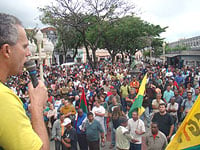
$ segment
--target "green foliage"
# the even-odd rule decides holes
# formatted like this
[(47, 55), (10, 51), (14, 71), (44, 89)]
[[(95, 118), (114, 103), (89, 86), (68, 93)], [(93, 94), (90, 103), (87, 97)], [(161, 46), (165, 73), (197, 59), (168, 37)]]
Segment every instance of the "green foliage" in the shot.
[(145, 56), (150, 56), (150, 51), (144, 51), (143, 54)]
[[(132, 55), (134, 54), (136, 49), (143, 49), (143, 48), (152, 46), (155, 50), (159, 49), (157, 48), (162, 46), (163, 40), (164, 39), (159, 38), (160, 33), (164, 32), (166, 28), (161, 28), (161, 27), (157, 25), (157, 26), (150, 24), (142, 20), (138, 17), (134, 16), (124, 16), (126, 17), (119, 18), (114, 22), (113, 23), (103, 35), (103, 41), (104, 45), (101, 47), (108, 49), (111, 55), (115, 55), (120, 52), (127, 53)], [(155, 55), (159, 54), (159, 51), (155, 51)]]
[(170, 48), (167, 44), (166, 48), (166, 52), (175, 51), (181, 51), (189, 49), (188, 48), (187, 46), (181, 45), (177, 45), (176, 47), (172, 48)]
[[(142, 20), (138, 17), (134, 16), (134, 7), (130, 3), (127, 3), (123, 0), (101, 0), (97, 1), (89, 0), (81, 0), (83, 1), (76, 0), (72, 1), (62, 0), (55, 0), (57, 5), (47, 6), (39, 10), (44, 13), (40, 18), (43, 24), (48, 24), (53, 26), (57, 29), (58, 35), (58, 41), (57, 48), (63, 48), (65, 52), (69, 49), (75, 49), (81, 46), (85, 46), (86, 50), (88, 54), (87, 58), (91, 61), (89, 56), (88, 49), (89, 48), (92, 50), (93, 54), (94, 63), (90, 63), (95, 65), (96, 58), (95, 53), (98, 48), (102, 48), (107, 49), (113, 58), (118, 53), (127, 53), (133, 55), (136, 49), (142, 49), (146, 47), (154, 47), (155, 50), (160, 49), (156, 47), (162, 46), (162, 39), (159, 38), (160, 34), (165, 31), (167, 27), (162, 28), (158, 25), (154, 25)], [(127, 14), (133, 14), (131, 15), (125, 15)]]

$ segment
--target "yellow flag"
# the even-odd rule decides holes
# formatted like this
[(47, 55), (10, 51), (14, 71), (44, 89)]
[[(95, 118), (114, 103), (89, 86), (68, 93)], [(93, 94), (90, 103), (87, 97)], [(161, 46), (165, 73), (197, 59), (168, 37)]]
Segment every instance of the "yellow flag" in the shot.
[(167, 150), (200, 150), (200, 95), (199, 95), (196, 101), (191, 109), (184, 120), (181, 125), (178, 129), (176, 134), (172, 140), (168, 145), (166, 149)]
[(129, 118), (132, 118), (132, 113), (137, 107), (138, 111), (138, 115), (141, 116), (145, 110), (146, 109), (142, 106), (144, 93), (145, 92), (145, 88), (147, 80), (147, 75), (146, 73), (142, 81), (137, 95), (135, 99), (135, 101), (132, 105), (128, 113)]
[(138, 115), (139, 117), (144, 113), (145, 109), (142, 105), (141, 108), (138, 108)]

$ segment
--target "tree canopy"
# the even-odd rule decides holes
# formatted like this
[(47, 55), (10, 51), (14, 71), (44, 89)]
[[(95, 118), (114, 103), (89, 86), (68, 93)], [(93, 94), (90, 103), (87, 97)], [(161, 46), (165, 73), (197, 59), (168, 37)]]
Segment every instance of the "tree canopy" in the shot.
[[(86, 50), (88, 60), (91, 66), (94, 68), (96, 67), (96, 55), (95, 53), (98, 48), (103, 48), (108, 50), (113, 59), (117, 53), (122, 53), (133, 54), (135, 51), (135, 49), (141, 49), (147, 47), (162, 46), (162, 40), (160, 37), (160, 33), (165, 32), (166, 26), (164, 29), (158, 25), (154, 25), (142, 20), (135, 15), (135, 5), (130, 3), (123, 0), (58, 0), (54, 0), (57, 2), (53, 4), (40, 9), (43, 13), (41, 20), (44, 24), (48, 24), (53, 26), (57, 29), (59, 37), (59, 45), (62, 46), (65, 52), (69, 49), (76, 49), (76, 51), (78, 47), (84, 46)], [(93, 50), (92, 51), (92, 59), (89, 55), (89, 49)]]

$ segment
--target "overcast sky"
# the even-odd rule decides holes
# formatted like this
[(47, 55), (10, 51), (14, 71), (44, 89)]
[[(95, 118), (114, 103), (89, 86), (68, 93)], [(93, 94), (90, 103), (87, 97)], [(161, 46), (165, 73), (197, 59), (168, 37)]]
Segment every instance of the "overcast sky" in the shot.
[[(144, 20), (157, 25), (158, 24), (163, 27), (167, 26), (169, 27), (166, 32), (161, 35), (162, 37), (166, 38), (166, 41), (169, 42), (176, 41), (183, 38), (187, 38), (200, 35), (200, 10), (199, 8), (200, 4), (200, 0), (134, 0), (136, 5), (137, 9), (141, 9), (140, 10), (138, 15)], [(36, 7), (41, 7), (49, 3), (50, 0), (0, 0), (0, 12), (8, 13), (17, 16), (21, 20), (26, 28), (30, 28), (38, 26), (38, 28), (42, 26), (39, 20), (40, 13)]]

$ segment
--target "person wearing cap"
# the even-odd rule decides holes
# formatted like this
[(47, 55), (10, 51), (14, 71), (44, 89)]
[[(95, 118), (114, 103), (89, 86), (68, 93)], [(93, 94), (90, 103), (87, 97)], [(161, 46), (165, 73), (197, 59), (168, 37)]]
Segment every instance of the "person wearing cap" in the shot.
[(62, 150), (77, 150), (77, 135), (75, 130), (72, 126), (71, 121), (69, 118), (65, 118), (63, 124), (62, 122), (63, 127), (64, 125), (66, 129), (64, 132), (64, 136), (63, 134), (61, 141), (62, 141)]
[(138, 141), (134, 139), (133, 138), (130, 133), (128, 129), (126, 128), (128, 124), (128, 120), (127, 117), (123, 116), (122, 115), (119, 119), (120, 125), (116, 130), (116, 149), (119, 150), (129, 150), (130, 146), (130, 142), (133, 142), (134, 143)]

